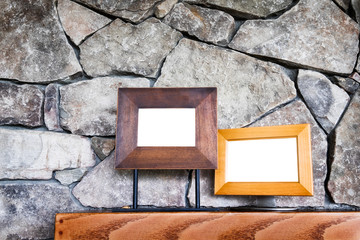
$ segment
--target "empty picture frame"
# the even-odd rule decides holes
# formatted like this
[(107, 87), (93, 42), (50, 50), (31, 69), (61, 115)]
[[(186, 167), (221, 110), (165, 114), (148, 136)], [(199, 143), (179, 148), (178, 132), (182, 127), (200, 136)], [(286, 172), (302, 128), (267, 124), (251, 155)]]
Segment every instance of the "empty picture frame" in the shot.
[(215, 172), (215, 186), (214, 190), (216, 195), (285, 195), (308, 196), (313, 195), (313, 186), (310, 133), (310, 124), (300, 124), (298, 125), (270, 126), (271, 127), (256, 127), (218, 130), (218, 160), (219, 164), (218, 168)]
[(116, 153), (115, 168), (120, 169), (217, 169), (217, 88), (118, 88), (118, 104), (116, 138)]

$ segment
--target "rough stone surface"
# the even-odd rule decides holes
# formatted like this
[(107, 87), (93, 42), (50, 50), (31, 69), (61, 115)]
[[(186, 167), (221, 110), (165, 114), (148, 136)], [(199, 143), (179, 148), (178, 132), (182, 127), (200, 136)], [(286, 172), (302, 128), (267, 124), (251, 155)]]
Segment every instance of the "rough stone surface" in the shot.
[(325, 196), (324, 183), (327, 169), (326, 165), (327, 157), (327, 142), (326, 135), (317, 124), (310, 112), (306, 107), (304, 103), (299, 100), (296, 100), (261, 119), (250, 126), (250, 127), (261, 126), (283, 125), (294, 124), (300, 124), (309, 123), (311, 126), (311, 134), (312, 156), (313, 168), (314, 190), (314, 196), (310, 197), (279, 196), (275, 196), (275, 202), (277, 206), (282, 207), (315, 206), (324, 206), (324, 200)]
[(74, 0), (80, 2), (81, 2), (91, 7), (99, 10), (108, 14), (129, 20), (133, 22), (139, 22), (145, 19), (150, 16), (154, 13), (154, 8), (157, 4), (161, 2), (161, 0), (114, 0), (100, 1), (102, 0)]
[(5, 82), (0, 82), (0, 125), (16, 125), (18, 124), (26, 126), (31, 127), (41, 126), (43, 123), (42, 108), (44, 100), (44, 95), (43, 90), (36, 86), (30, 85), (16, 85), (11, 83)]
[(236, 0), (186, 0), (186, 2), (197, 4), (201, 4), (225, 10), (235, 16), (243, 18), (252, 18), (265, 17), (269, 15), (280, 11), (288, 7), (294, 1), (290, 0), (281, 0), (277, 1), (267, 0), (244, 0), (240, 1)]
[(352, 7), (355, 13), (357, 22), (360, 23), (360, 1), (356, 0), (351, 0)]
[(60, 100), (59, 91), (59, 85), (57, 84), (50, 84), (46, 87), (45, 92), (44, 113), (44, 118), (46, 127), (50, 130), (55, 131), (63, 131), (61, 127), (60, 128), (59, 109), (59, 98)]
[(162, 69), (161, 75), (155, 84), (156, 87), (218, 87), (218, 128), (234, 128), (243, 126), (250, 123), (271, 109), (294, 98), (296, 93), (293, 83), (280, 66), (272, 63), (267, 63), (237, 52), (185, 39), (184, 38), (167, 58)]
[(148, 205), (160, 207), (170, 207), (168, 206), (177, 207), (185, 207), (186, 186), (188, 181), (188, 172), (185, 170), (139, 170), (139, 183), (138, 190), (139, 188), (138, 203), (140, 205)]
[(55, 179), (56, 179), (63, 185), (69, 185), (80, 180), (87, 171), (87, 168), (76, 168), (76, 169), (57, 171), (55, 173)]
[(360, 206), (360, 161), (360, 90), (358, 90), (354, 96), (344, 116), (335, 131), (335, 144), (334, 159), (331, 168), (330, 179), (328, 185), (328, 187), (332, 197), (336, 203), (343, 203)]
[(35, 5), (31, 0), (4, 0), (0, 2), (0, 37), (0, 78), (13, 79), (26, 82), (48, 82), (62, 79), (80, 72), (81, 68), (76, 58), (74, 51), (68, 43), (65, 35), (58, 20), (57, 14), (53, 0), (37, 0)]
[(329, 134), (338, 121), (346, 106), (349, 100), (349, 97), (346, 92), (334, 84), (325, 76), (323, 74), (311, 71), (300, 70), (298, 74), (297, 84), (300, 91), (307, 105), (313, 113), (315, 117), (325, 130)]
[[(74, 196), (85, 206), (110, 208), (127, 206), (132, 205), (133, 181), (133, 170), (117, 170), (114, 168), (115, 164), (114, 151), (110, 156), (105, 159), (83, 178), (79, 184), (73, 190)], [(188, 175), (185, 170), (170, 170), (166, 171), (152, 170), (140, 170), (139, 174), (138, 197), (138, 205), (152, 205), (161, 207), (170, 206), (185, 206), (185, 192)]]
[(93, 33), (99, 29), (103, 27), (111, 21), (111, 19), (96, 13), (80, 5), (69, 0), (58, 0), (58, 9), (59, 17), (61, 21), (63, 27), (66, 33), (75, 44), (78, 45), (89, 35)]
[(337, 84), (349, 93), (353, 94), (353, 93), (357, 92), (356, 91), (359, 87), (359, 83), (354, 80), (350, 78), (346, 78), (337, 76), (335, 76), (336, 82)]
[[(232, 207), (247, 206), (256, 205), (256, 197), (252, 196), (228, 196), (214, 195), (214, 170), (200, 170), (200, 203), (202, 207)], [(195, 206), (195, 174), (193, 174), (192, 179), (192, 183), (189, 191), (188, 196), (191, 206)]]
[(0, 224), (1, 228), (0, 233), (0, 239), (8, 240), (19, 239), (49, 239), (54, 237), (54, 226), (55, 214), (61, 212), (73, 212), (83, 210), (83, 208), (79, 207), (71, 200), (69, 188), (53, 183), (41, 183), (37, 184), (25, 183), (18, 184), (14, 183), (0, 183)]
[(335, 2), (342, 8), (346, 11), (349, 9), (350, 4), (351, 0), (334, 0), (334, 2)]
[(111, 138), (93, 137), (91, 140), (91, 145), (94, 151), (101, 160), (103, 160), (108, 156), (109, 156), (112, 151), (114, 150), (115, 146), (115, 139)]
[(316, 1), (306, 0), (301, 0), (297, 5), (277, 19), (248, 21), (242, 25), (229, 45), (230, 47), (247, 53), (274, 58), (298, 66), (302, 66), (327, 72), (346, 74), (351, 73), (356, 62), (358, 50), (358, 42), (359, 28), (357, 24), (331, 1), (323, 0)]
[(116, 123), (117, 101), (117, 89), (121, 87), (150, 87), (150, 81), (144, 78), (116, 77), (104, 77), (90, 80), (86, 80), (60, 87), (60, 120), (62, 128), (70, 130), (73, 133), (83, 135), (91, 135), (104, 136), (115, 135)]
[(115, 162), (114, 153), (113, 153), (99, 164), (90, 172), (76, 185), (72, 192), (75, 197), (85, 206), (110, 208), (128, 206), (132, 204), (132, 195), (133, 187), (132, 183), (133, 179), (133, 174), (131, 170), (115, 170)]
[(156, 6), (155, 11), (155, 16), (158, 18), (162, 18), (166, 16), (171, 10), (178, 1), (179, 0), (166, 0)]
[(201, 40), (221, 45), (227, 45), (231, 39), (233, 33), (235, 29), (235, 23), (234, 18), (230, 15), (221, 11), (190, 5), (188, 4), (178, 3), (169, 14), (165, 17), (164, 22), (177, 30), (187, 32), (187, 33), (196, 37)]
[(60, 133), (48, 132), (29, 130), (17, 130), (0, 128), (0, 179), (4, 178), (13, 179), (51, 179), (53, 170), (59, 170), (67, 168), (88, 167), (95, 165), (95, 158), (88, 139), (78, 136)]
[(115, 20), (108, 26), (98, 31), (80, 45), (81, 57), (81, 62), (87, 74), (93, 76), (100, 76), (120, 72), (124, 73), (129, 72), (145, 76), (152, 77), (156, 77), (163, 60), (176, 45), (181, 37), (180, 33), (172, 29), (155, 18), (152, 18), (138, 25), (134, 25), (124, 22), (119, 19)]

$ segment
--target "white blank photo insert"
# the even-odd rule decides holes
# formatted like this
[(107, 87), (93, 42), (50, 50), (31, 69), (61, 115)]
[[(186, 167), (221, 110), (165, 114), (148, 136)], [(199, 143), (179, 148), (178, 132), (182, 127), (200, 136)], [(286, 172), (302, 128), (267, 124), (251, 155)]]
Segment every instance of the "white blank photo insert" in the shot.
[(196, 134), (195, 127), (195, 108), (140, 108), (138, 115), (138, 147), (153, 146), (166, 146), (195, 147)]
[(296, 138), (279, 138), (277, 139), (264, 139), (228, 141), (227, 144), (226, 172), (226, 182), (298, 182), (298, 169), (297, 146), (297, 142)]

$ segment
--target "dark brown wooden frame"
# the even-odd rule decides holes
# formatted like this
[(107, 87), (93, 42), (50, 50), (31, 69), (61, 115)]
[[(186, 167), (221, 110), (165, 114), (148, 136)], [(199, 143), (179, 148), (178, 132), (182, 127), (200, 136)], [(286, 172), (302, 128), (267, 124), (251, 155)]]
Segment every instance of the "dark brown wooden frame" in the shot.
[[(118, 103), (116, 141), (116, 156), (115, 165), (116, 169), (217, 169), (217, 88), (119, 88), (118, 93)], [(195, 108), (196, 128), (196, 142), (195, 147), (137, 147), (138, 117), (138, 108)]]

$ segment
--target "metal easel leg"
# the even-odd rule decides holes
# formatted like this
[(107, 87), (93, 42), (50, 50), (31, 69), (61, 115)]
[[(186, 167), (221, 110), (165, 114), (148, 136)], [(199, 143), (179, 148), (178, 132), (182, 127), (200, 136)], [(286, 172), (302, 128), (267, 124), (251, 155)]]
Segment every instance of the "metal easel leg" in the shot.
[(138, 170), (136, 169), (134, 169), (133, 180), (133, 209), (137, 209), (138, 205), (137, 207), (138, 199)]
[(197, 169), (195, 171), (195, 188), (196, 194), (195, 192), (196, 204), (196, 208), (199, 209), (200, 207), (200, 171), (201, 170)]

